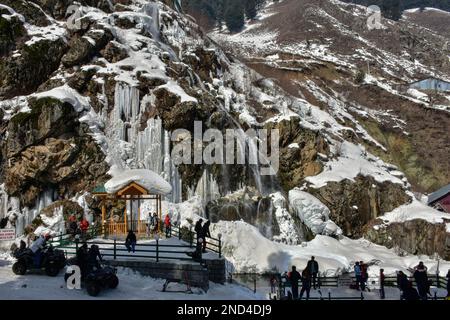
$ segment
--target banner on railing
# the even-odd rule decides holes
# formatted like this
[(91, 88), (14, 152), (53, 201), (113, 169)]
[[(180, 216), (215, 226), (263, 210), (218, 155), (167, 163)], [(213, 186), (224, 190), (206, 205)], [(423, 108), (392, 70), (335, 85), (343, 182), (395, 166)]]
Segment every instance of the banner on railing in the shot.
[(0, 229), (0, 241), (6, 241), (15, 240), (15, 229)]

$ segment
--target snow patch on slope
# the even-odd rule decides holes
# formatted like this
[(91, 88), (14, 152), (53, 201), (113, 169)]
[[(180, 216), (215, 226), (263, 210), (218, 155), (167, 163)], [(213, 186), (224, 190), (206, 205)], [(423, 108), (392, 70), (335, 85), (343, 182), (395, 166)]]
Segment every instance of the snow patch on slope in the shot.
[(307, 182), (311, 183), (314, 188), (320, 188), (324, 186), (329, 182), (339, 182), (346, 179), (353, 181), (358, 175), (369, 176), (373, 177), (378, 182), (382, 183), (386, 181), (389, 181), (393, 183), (404, 185), (404, 181), (389, 173), (388, 169), (388, 165), (381, 160), (367, 153), (364, 148), (360, 145), (359, 146), (349, 142), (345, 141), (338, 147), (339, 158), (326, 163), (326, 165), (323, 172), (316, 176), (306, 178)]

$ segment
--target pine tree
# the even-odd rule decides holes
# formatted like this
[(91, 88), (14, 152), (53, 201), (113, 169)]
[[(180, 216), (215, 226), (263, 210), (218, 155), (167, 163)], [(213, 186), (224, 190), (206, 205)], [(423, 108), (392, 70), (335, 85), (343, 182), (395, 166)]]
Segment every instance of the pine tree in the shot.
[(241, 31), (245, 24), (244, 7), (241, 0), (227, 0), (224, 15), (224, 19), (227, 26), (230, 32), (237, 32)]
[(249, 19), (253, 19), (256, 17), (257, 13), (257, 0), (246, 0), (245, 3), (245, 13), (247, 18)]

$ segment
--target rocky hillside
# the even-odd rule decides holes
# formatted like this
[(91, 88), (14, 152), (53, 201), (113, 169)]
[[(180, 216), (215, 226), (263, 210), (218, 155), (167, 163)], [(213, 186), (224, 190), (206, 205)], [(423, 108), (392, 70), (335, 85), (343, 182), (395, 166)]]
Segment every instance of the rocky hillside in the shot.
[[(83, 212), (94, 223), (99, 221), (99, 203), (90, 195), (95, 186), (124, 169), (147, 168), (161, 174), (172, 186), (173, 191), (164, 203), (164, 209), (184, 223), (202, 215), (216, 223), (239, 220), (252, 225), (267, 239), (294, 246), (320, 235), (336, 238), (370, 236), (373, 241), (391, 246), (401, 246), (413, 253), (446, 254), (442, 241), (419, 244), (410, 239), (391, 239), (389, 234), (398, 230), (408, 218), (394, 211), (413, 206), (423, 213), (418, 219), (426, 222), (427, 230), (418, 225), (416, 233), (439, 231), (445, 239), (447, 216), (428, 208), (415, 199), (412, 190), (430, 190), (448, 178), (448, 141), (449, 114), (436, 106), (395, 90), (394, 85), (414, 80), (421, 75), (436, 74), (445, 78), (449, 68), (434, 45), (444, 36), (425, 32), (415, 46), (406, 52), (404, 45), (416, 37), (416, 29), (406, 29), (392, 22), (385, 22), (402, 41), (392, 41), (390, 33), (357, 35), (350, 25), (352, 13), (363, 14), (364, 8), (328, 1), (321, 7), (303, 7), (308, 1), (284, 1), (270, 9), (263, 19), (233, 37), (217, 32), (208, 37), (194, 21), (171, 7), (173, 1), (116, 0), (82, 1), (82, 6), (70, 8), (74, 1), (58, 0), (0, 1), (0, 88), (1, 124), (0, 218), (5, 226), (14, 226), (19, 235), (44, 229), (62, 231), (68, 211)], [(202, 121), (203, 128), (232, 129), (278, 129), (280, 136), (280, 169), (275, 176), (263, 175), (264, 166), (205, 164), (175, 166), (170, 154), (174, 146), (170, 134), (179, 128), (194, 133), (194, 121)], [(359, 70), (365, 68), (367, 60), (371, 70), (358, 83), (354, 80)], [(393, 47), (384, 51), (381, 46), (388, 38)], [(305, 12), (306, 21), (291, 12)], [(243, 133), (241, 138), (248, 141), (250, 137)], [(108, 210), (108, 215), (117, 215), (116, 211)]]
[[(405, 88), (407, 84), (431, 76), (438, 77), (448, 81), (450, 66), (447, 29), (450, 20), (443, 19), (449, 13), (432, 9), (406, 11), (404, 17), (398, 22), (382, 18), (382, 29), (368, 30), (367, 21), (370, 14), (365, 7), (334, 1), (303, 1), (285, 0), (278, 4), (269, 4), (256, 21), (249, 21), (244, 31), (231, 35), (225, 30), (214, 30), (210, 34), (227, 52), (245, 61), (246, 65), (266, 77), (271, 79), (291, 95), (318, 107), (332, 115), (345, 129), (344, 139), (365, 146), (366, 150), (395, 166), (411, 184), (411, 191), (428, 193), (450, 182), (449, 169), (450, 139), (448, 134), (450, 95), (433, 92), (420, 92)], [(308, 191), (316, 196), (330, 207), (333, 217), (348, 235), (361, 236), (368, 230), (366, 223), (407, 200), (400, 187), (388, 186), (373, 197), (367, 191), (372, 183), (369, 179), (361, 177), (354, 181), (347, 180), (342, 173), (342, 180), (323, 185), (308, 187)], [(436, 15), (443, 18), (436, 21)]]

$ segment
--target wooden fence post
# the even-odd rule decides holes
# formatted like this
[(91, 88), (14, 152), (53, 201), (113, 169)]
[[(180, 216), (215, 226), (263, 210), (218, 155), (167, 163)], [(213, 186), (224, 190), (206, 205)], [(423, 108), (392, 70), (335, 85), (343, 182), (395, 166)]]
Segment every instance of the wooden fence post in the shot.
[(159, 237), (157, 237), (156, 240), (156, 262), (159, 262)]
[(116, 260), (116, 238), (114, 238), (114, 254), (113, 259)]

